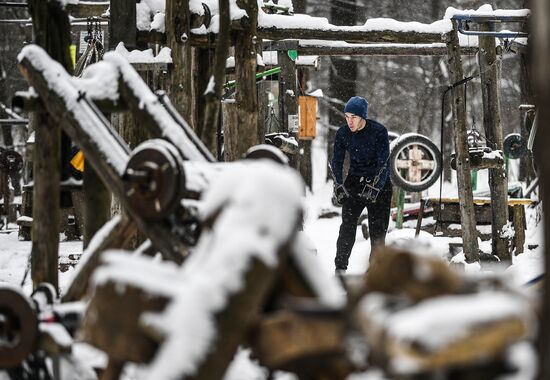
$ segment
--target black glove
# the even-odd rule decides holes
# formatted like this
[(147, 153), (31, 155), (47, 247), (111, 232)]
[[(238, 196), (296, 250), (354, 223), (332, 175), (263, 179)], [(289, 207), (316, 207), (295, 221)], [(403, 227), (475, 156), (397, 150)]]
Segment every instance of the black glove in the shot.
[(344, 201), (348, 196), (348, 194), (344, 186), (341, 184), (336, 183), (333, 190), (332, 201), (333, 205), (338, 207), (342, 206)]

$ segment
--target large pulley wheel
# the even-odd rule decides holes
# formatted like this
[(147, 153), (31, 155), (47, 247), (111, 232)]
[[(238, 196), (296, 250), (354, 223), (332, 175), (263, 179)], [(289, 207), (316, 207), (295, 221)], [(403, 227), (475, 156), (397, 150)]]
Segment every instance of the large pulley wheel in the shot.
[(0, 152), (0, 169), (10, 174), (19, 172), (23, 167), (23, 161), (22, 157), (19, 153), (14, 150), (2, 149)]
[(126, 168), (124, 176), (125, 191), (129, 202), (133, 209), (146, 219), (157, 220), (164, 218), (178, 205), (185, 188), (185, 176), (180, 156), (175, 147), (167, 141), (160, 139), (154, 139), (142, 143), (133, 151)]
[(419, 192), (427, 189), (436, 182), (440, 175), (442, 170), (441, 156), (439, 150), (435, 144), (425, 136), (416, 134), (404, 134), (392, 143), (392, 147), (390, 155), (391, 176), (393, 184), (409, 192)]
[(523, 157), (527, 155), (528, 153), (527, 145), (527, 141), (518, 133), (511, 133), (504, 138), (503, 145), (503, 150), (505, 155), (512, 159), (518, 159)]
[(0, 325), (0, 368), (9, 368), (16, 367), (32, 353), (36, 345), (38, 334), (38, 321), (36, 312), (33, 303), (19, 289), (9, 285), (4, 284), (0, 284), (0, 319), (2, 322)]

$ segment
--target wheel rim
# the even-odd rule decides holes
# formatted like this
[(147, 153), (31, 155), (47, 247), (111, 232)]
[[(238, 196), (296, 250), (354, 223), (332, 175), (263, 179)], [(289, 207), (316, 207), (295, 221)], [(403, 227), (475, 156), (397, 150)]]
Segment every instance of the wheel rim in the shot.
[(430, 145), (417, 141), (406, 144), (397, 151), (393, 163), (393, 173), (398, 176), (400, 181), (411, 187), (422, 187), (431, 185), (431, 181), (438, 175), (439, 163), (437, 154)]

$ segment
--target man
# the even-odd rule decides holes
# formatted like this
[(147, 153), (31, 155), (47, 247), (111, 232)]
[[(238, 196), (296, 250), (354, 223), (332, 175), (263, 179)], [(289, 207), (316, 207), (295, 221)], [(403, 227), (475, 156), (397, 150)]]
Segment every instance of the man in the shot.
[[(349, 99), (344, 109), (347, 125), (340, 127), (336, 134), (333, 151), (332, 168), (335, 180), (333, 200), (342, 206), (342, 223), (340, 227), (335, 261), (336, 273), (341, 274), (345, 273), (355, 240), (358, 218), (366, 206), (368, 213), (368, 224), (371, 243), (371, 259), (374, 246), (384, 243), (389, 221), (392, 192), (392, 186), (389, 177), (389, 142), (387, 130), (382, 124), (367, 118), (368, 108), (368, 103), (366, 99), (357, 96)], [(349, 153), (350, 163), (348, 174), (344, 183), (343, 178), (343, 164), (346, 151)]]

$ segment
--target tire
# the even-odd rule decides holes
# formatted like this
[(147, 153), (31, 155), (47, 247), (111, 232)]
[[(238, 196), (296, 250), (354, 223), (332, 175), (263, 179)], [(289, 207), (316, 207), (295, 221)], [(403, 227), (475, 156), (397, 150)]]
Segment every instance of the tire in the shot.
[[(393, 184), (408, 192), (420, 192), (426, 190), (435, 183), (440, 176), (442, 171), (442, 164), (440, 151), (434, 143), (425, 136), (417, 134), (405, 134), (392, 143), (390, 155), (390, 174)], [(416, 147), (419, 151), (423, 161), (429, 161), (433, 162), (433, 167), (428, 169), (420, 170), (421, 177), (414, 180), (409, 179), (407, 169), (398, 168), (398, 163), (403, 163), (403, 161), (408, 161), (409, 151)], [(405, 171), (402, 175), (401, 171)]]

